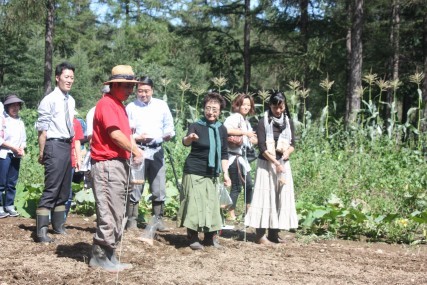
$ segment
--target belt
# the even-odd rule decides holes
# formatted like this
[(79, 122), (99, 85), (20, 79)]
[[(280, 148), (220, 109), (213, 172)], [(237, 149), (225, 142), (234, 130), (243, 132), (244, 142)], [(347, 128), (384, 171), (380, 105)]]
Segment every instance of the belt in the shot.
[(139, 146), (144, 147), (151, 148), (153, 149), (161, 146), (162, 144), (162, 142), (158, 143), (154, 143), (150, 144), (144, 143), (137, 143)]
[(46, 140), (49, 141), (57, 141), (65, 143), (70, 143), (72, 142), (72, 138), (63, 139), (59, 138), (50, 138)]

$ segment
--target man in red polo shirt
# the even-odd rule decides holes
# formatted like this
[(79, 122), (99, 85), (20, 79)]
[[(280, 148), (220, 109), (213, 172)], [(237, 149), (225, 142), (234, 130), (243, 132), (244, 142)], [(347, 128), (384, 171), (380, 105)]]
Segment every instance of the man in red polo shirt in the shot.
[(115, 251), (123, 233), (122, 221), (125, 215), (128, 175), (128, 160), (131, 159), (135, 163), (142, 162), (142, 152), (136, 145), (131, 135), (131, 131), (123, 102), (132, 94), (135, 84), (139, 82), (135, 78), (131, 66), (119, 65), (113, 68), (111, 79), (103, 84), (110, 86), (110, 92), (106, 94), (98, 102), (96, 106), (93, 123), (93, 133), (91, 147), (91, 156), (92, 162), (91, 171), (97, 214), (97, 228), (93, 240), (92, 256), (89, 263), (90, 267), (99, 267), (110, 272), (116, 272), (126, 269), (133, 268), (131, 264), (120, 263), (115, 256)]

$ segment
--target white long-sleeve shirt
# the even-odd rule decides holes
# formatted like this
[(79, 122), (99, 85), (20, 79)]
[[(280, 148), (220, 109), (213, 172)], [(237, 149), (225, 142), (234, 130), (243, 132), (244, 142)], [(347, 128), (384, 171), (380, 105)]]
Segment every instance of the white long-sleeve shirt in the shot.
[(66, 100), (66, 96), (68, 96), (68, 106), (70, 118), (70, 122), (74, 122), (73, 121), (75, 110), (75, 100), (69, 95), (64, 94), (57, 86), (53, 91), (44, 97), (40, 104), (38, 108), (38, 119), (36, 123), (36, 127), (38, 131), (47, 131), (47, 139), (53, 138), (66, 139), (70, 138), (70, 132), (67, 126), (65, 115), (64, 101)]
[(8, 142), (7, 143), (17, 147), (24, 148), (26, 147), (26, 137), (25, 126), (23, 122), (20, 118), (14, 118), (4, 113), (4, 120), (2, 120), (4, 124), (3, 127), (3, 137), (0, 136), (0, 158), (5, 158), (8, 153), (13, 153), (11, 150), (3, 147), (2, 146), (4, 142)]
[(129, 103), (126, 108), (131, 128), (134, 128), (136, 135), (147, 134), (147, 138), (153, 138), (153, 142), (159, 143), (163, 142), (163, 137), (167, 135), (175, 136), (175, 133), (172, 115), (168, 106), (165, 101), (155, 98), (151, 98), (150, 102), (146, 104), (137, 99), (133, 102)]

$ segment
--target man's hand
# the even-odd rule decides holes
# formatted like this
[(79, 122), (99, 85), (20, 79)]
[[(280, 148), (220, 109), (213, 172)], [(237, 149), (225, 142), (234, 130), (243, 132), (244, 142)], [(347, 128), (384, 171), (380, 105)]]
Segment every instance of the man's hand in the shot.
[(39, 164), (44, 165), (43, 157), (43, 153), (39, 153), (39, 155), (38, 160)]
[(164, 136), (163, 137), (162, 139), (164, 139), (162, 140), (166, 142), (171, 140), (172, 136), (171, 134), (167, 134)]
[(134, 155), (133, 158), (133, 159), (132, 163), (137, 165), (142, 163), (144, 159), (144, 154), (143, 150), (142, 150), (138, 148), (137, 149), (137, 150)]

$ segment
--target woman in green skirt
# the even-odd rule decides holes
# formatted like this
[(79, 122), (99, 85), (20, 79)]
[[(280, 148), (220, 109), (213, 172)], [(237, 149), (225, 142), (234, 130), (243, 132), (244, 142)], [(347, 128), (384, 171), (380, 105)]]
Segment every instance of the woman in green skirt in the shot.
[[(220, 246), (217, 239), (217, 231), (221, 229), (222, 225), (218, 189), (220, 183), (219, 176), (223, 171), (224, 185), (228, 187), (232, 184), (228, 174), (227, 129), (218, 121), (221, 111), (225, 106), (225, 100), (219, 93), (208, 93), (205, 97), (203, 102), (204, 110), (204, 117), (189, 126), (187, 134), (182, 141), (185, 146), (191, 146), (191, 150), (185, 162), (184, 168), (183, 185), (183, 190), (181, 194), (181, 202), (179, 214), (180, 226), (186, 227), (191, 250), (202, 250), (204, 245), (219, 248)], [(204, 232), (204, 241), (201, 243), (198, 237), (198, 232)]]

